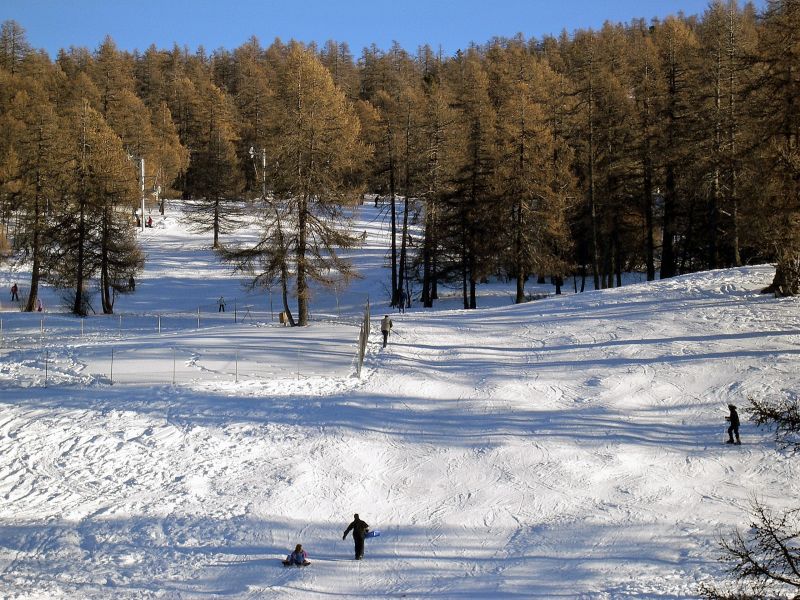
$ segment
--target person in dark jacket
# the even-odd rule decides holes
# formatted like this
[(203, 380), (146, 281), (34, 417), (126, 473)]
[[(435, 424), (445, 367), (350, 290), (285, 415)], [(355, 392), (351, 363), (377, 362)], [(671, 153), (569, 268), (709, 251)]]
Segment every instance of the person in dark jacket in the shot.
[[(726, 443), (740, 445), (741, 443), (739, 433), (739, 428), (740, 422), (736, 406), (731, 404), (727, 405), (731, 414), (725, 419), (731, 423), (727, 430), (729, 437)], [(735, 436), (735, 443), (734, 440), (734, 434)]]
[(354, 515), (354, 519), (348, 526), (343, 535), (343, 540), (346, 539), (348, 533), (351, 531), (355, 546), (355, 560), (362, 560), (364, 552), (364, 540), (369, 530), (368, 524), (360, 519), (357, 513)]

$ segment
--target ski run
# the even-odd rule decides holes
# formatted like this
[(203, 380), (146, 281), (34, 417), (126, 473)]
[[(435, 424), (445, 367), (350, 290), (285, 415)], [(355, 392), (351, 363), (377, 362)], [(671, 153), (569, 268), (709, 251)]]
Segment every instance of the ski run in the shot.
[[(749, 505), (755, 497), (777, 510), (795, 507), (800, 496), (800, 461), (776, 448), (771, 432), (755, 428), (742, 413), (742, 446), (725, 445), (727, 404), (746, 408), (748, 398), (775, 398), (800, 388), (800, 302), (758, 294), (775, 273), (769, 265), (714, 271), (578, 294), (567, 279), (564, 295), (513, 305), (513, 282), (482, 285), (478, 311), (460, 310), (459, 289), (443, 288), (433, 311), (415, 304), (402, 315), (388, 308), (387, 227), (379, 210), (365, 205), (354, 223), (367, 234), (365, 246), (351, 255), (363, 278), (334, 293), (315, 292), (309, 328), (281, 327), (277, 289), (250, 292), (209, 249), (210, 239), (186, 232), (175, 207), (139, 236), (148, 259), (135, 293), (118, 299), (114, 315), (75, 319), (60, 307), (57, 291), (44, 289), (45, 313), (22, 314), (8, 302), (11, 284), (27, 285), (28, 272), (3, 265), (0, 366), (0, 597), (9, 599), (404, 598), (697, 598), (700, 584), (721, 578), (718, 541), (749, 522)], [(367, 540), (364, 561), (353, 561), (353, 541), (341, 535), (356, 512), (382, 536)], [(361, 378), (354, 376), (359, 323), (368, 296), (371, 304), (371, 334)], [(279, 562), (301, 542), (312, 566), (284, 569)], [(388, 313), (394, 324), (387, 349), (381, 349), (379, 322)], [(552, 294), (553, 287), (528, 284), (530, 293)], [(226, 239), (252, 239), (253, 228)], [(226, 313), (215, 303), (225, 295)]]

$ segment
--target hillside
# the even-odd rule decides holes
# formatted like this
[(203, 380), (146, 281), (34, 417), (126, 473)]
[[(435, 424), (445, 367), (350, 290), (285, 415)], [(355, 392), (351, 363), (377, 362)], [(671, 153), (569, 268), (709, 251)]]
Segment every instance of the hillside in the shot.
[[(800, 462), (776, 450), (770, 434), (743, 423), (741, 448), (723, 444), (725, 406), (797, 390), (800, 383), (800, 312), (797, 300), (758, 295), (774, 274), (768, 265), (725, 270), (511, 305), (512, 284), (487, 286), (478, 311), (460, 311), (457, 297), (430, 311), (415, 307), (397, 316), (388, 349), (380, 349), (377, 320), (386, 313), (383, 219), (366, 206), (356, 225), (368, 233), (367, 245), (353, 256), (365, 277), (336, 297), (318, 293), (312, 303), (313, 325), (302, 330), (279, 327), (263, 293), (249, 294), (207, 248), (209, 241), (190, 235), (170, 214), (142, 239), (149, 261), (135, 293), (118, 301), (123, 320), (89, 318), (82, 336), (77, 319), (57, 313), (57, 297), (48, 290), (46, 321), (3, 308), (4, 343), (0, 351), (0, 596), (11, 598), (500, 598), (696, 598), (698, 584), (721, 574), (716, 559), (718, 537), (747, 522), (748, 503), (755, 495), (777, 509), (792, 506), (800, 495)], [(361, 381), (353, 376), (357, 318), (368, 295), (373, 303), (372, 337)], [(365, 561), (352, 561), (353, 543), (340, 537), (355, 511), (383, 535), (368, 542)], [(278, 561), (300, 541), (314, 563), (307, 569), (283, 569)], [(254, 314), (249, 321), (213, 313), (221, 293)], [(125, 344), (116, 384), (110, 385), (105, 352)], [(177, 386), (168, 374), (175, 347), (188, 351)], [(3, 289), (25, 273), (0, 271)], [(232, 377), (231, 349), (247, 368)], [(190, 322), (200, 306), (204, 317), (199, 330)], [(160, 314), (166, 324), (160, 334), (153, 323)], [(49, 361), (46, 388), (42, 351)]]

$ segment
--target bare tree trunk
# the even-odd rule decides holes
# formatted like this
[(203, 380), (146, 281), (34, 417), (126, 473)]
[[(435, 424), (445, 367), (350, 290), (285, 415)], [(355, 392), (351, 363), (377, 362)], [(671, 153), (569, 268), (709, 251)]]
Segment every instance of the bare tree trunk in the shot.
[(26, 312), (34, 312), (38, 296), (38, 291), (41, 274), (41, 254), (42, 250), (41, 245), (42, 227), (45, 225), (41, 222), (42, 204), (42, 195), (41, 174), (37, 173), (36, 193), (34, 203), (34, 215), (32, 249), (32, 265), (29, 294), (25, 309)]
[(107, 206), (104, 210), (101, 238), (101, 261), (100, 280), (101, 302), (103, 314), (113, 314), (113, 299), (109, 271), (109, 256), (108, 258), (109, 234), (108, 225), (110, 217), (110, 210)]
[(389, 133), (389, 175), (390, 197), (391, 225), (391, 275), (392, 279), (391, 284), (391, 306), (396, 307), (399, 295), (398, 278), (397, 249), (397, 242), (396, 238), (397, 234), (395, 170), (394, 152), (391, 133)]
[(298, 325), (305, 326), (308, 324), (308, 290), (306, 270), (307, 237), (308, 205), (308, 195), (303, 195), (298, 204), (298, 229), (297, 260), (297, 283), (298, 305)]
[(595, 289), (600, 289), (599, 264), (597, 211), (596, 208), (596, 195), (594, 166), (594, 131), (593, 112), (594, 108), (593, 103), (593, 89), (590, 87), (589, 117), (589, 202), (591, 225), (591, 249), (592, 269)]

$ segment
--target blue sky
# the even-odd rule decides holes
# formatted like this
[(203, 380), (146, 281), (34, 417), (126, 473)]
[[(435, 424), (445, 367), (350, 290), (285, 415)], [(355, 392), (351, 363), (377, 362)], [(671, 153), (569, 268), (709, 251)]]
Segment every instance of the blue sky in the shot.
[[(594, 0), (413, 0), (409, 1), (359, 0), (340, 2), (333, 0), (236, 0), (218, 1), (196, 0), (0, 0), (0, 21), (14, 19), (25, 28), (28, 40), (36, 48), (43, 48), (53, 55), (61, 48), (80, 45), (94, 50), (106, 35), (111, 35), (119, 47), (127, 50), (144, 49), (153, 44), (160, 48), (171, 48), (174, 43), (195, 50), (200, 44), (209, 51), (222, 47), (233, 50), (254, 34), (265, 47), (276, 38), (322, 43), (329, 39), (347, 42), (356, 57), (362, 48), (373, 43), (386, 50), (394, 40), (413, 53), (420, 44), (429, 43), (449, 55), (472, 42), (484, 43), (494, 36), (512, 36), (521, 31), (526, 37), (540, 37), (544, 34), (600, 26), (606, 20), (626, 22), (638, 17), (662, 17), (682, 11), (687, 14), (701, 14), (707, 6), (707, 0), (617, 0), (607, 3)], [(756, 0), (756, 7), (762, 7), (765, 0)]]

